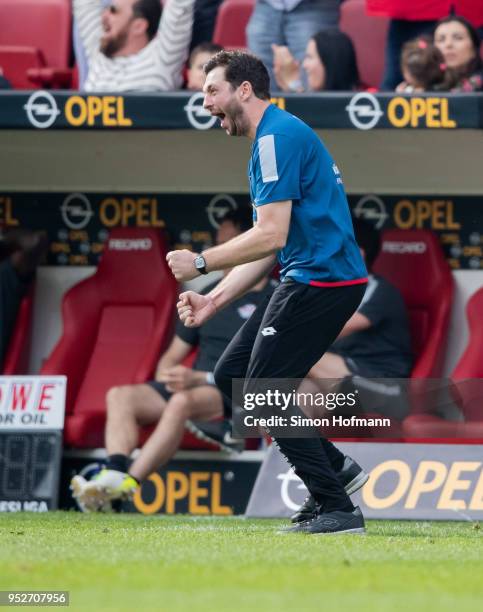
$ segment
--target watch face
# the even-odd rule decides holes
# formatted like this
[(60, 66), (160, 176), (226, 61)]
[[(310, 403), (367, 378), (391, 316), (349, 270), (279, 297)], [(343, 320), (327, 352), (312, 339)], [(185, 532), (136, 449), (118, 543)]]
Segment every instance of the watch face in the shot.
[(201, 269), (205, 268), (206, 264), (206, 263), (203, 256), (200, 255), (196, 257), (194, 261), (196, 269), (200, 270)]

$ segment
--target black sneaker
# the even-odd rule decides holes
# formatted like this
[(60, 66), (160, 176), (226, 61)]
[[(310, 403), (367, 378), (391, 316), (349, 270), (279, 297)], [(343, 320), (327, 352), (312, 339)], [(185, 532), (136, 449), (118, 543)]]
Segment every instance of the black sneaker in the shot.
[(297, 523), (304, 522), (313, 518), (314, 518), (317, 512), (317, 505), (315, 500), (311, 494), (308, 494), (303, 503), (300, 507), (291, 517), (291, 523)]
[(347, 495), (351, 495), (361, 488), (369, 480), (369, 476), (358, 463), (349, 456), (347, 454), (345, 457), (343, 466), (341, 470), (337, 475), (343, 486)]
[(351, 512), (344, 511), (324, 512), (320, 513), (310, 520), (296, 524), (281, 531), (284, 533), (292, 532), (296, 533), (319, 534), (365, 534), (365, 525), (363, 516), (359, 507), (357, 507)]
[[(370, 477), (351, 457), (346, 455), (342, 469), (336, 474), (344, 488), (347, 495), (351, 495), (362, 487)], [(302, 505), (291, 517), (292, 523), (297, 523), (313, 519), (317, 512), (317, 505), (313, 497), (309, 494)]]
[(221, 421), (186, 421), (186, 428), (199, 439), (213, 444), (217, 446), (221, 449), (230, 452), (242, 452), (245, 447), (245, 443), (243, 439), (236, 439), (231, 436), (231, 420), (225, 419)]

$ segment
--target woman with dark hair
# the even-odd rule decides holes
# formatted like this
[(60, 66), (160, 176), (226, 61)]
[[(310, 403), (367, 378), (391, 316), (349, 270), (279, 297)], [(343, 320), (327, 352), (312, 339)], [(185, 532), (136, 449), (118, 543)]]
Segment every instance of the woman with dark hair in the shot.
[[(335, 29), (327, 29), (319, 32), (309, 39), (306, 49), (305, 57), (302, 64), (307, 76), (307, 89), (312, 92), (321, 91), (348, 91), (356, 89), (360, 85), (355, 52), (351, 39), (344, 33)], [(301, 79), (299, 63), (294, 59), (287, 47), (283, 46), (272, 45), (274, 57), (274, 72), (276, 80), (281, 90), (288, 92), (303, 92), (304, 88)]]
[(457, 92), (483, 91), (483, 63), (480, 56), (480, 38), (478, 32), (466, 18), (454, 15), (441, 19), (436, 26), (433, 39), (435, 46), (441, 51), (448, 67), (454, 71), (457, 77), (457, 83), (450, 91)]

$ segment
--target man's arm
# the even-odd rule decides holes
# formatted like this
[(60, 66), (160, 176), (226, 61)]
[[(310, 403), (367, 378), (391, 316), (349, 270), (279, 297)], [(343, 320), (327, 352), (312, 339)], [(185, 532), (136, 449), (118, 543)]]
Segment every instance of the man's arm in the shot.
[[(262, 259), (274, 254), (285, 246), (289, 230), (292, 201), (288, 200), (268, 204), (261, 206), (257, 209), (257, 224), (249, 230), (227, 242), (209, 249), (203, 252), (208, 271), (221, 270)], [(177, 280), (189, 280), (199, 275), (193, 264), (196, 254), (186, 250), (179, 250), (167, 253), (167, 260), (172, 272)]]
[(208, 271), (221, 270), (261, 259), (274, 254), (285, 246), (289, 230), (292, 202), (288, 201), (270, 203), (257, 208), (257, 222), (254, 227), (223, 244), (211, 248), (203, 252)]
[(208, 294), (202, 295), (189, 291), (180, 294), (177, 306), (179, 317), (184, 326), (189, 328), (198, 327), (214, 316), (216, 312), (247, 291), (260, 280), (273, 267), (274, 255), (239, 266), (233, 270)]
[(217, 311), (221, 310), (229, 304), (243, 295), (248, 291), (270, 272), (274, 265), (276, 260), (275, 255), (270, 255), (262, 259), (237, 266), (226, 275), (217, 286), (212, 289), (207, 295), (212, 299)]
[(161, 357), (158, 363), (155, 376), (155, 380), (165, 383), (168, 390), (174, 392), (207, 384), (211, 384), (212, 373), (204, 371), (196, 371), (190, 368), (181, 365), (182, 360), (188, 355), (193, 348), (191, 344), (182, 340), (179, 336), (175, 336), (167, 350)]
[(175, 336), (167, 349), (160, 358), (157, 365), (156, 378), (159, 371), (179, 365), (194, 347), (177, 336)]
[(102, 24), (101, 17), (103, 8), (101, 0), (73, 0), (73, 10), (75, 23), (78, 28), (82, 43), (84, 47), (87, 56), (89, 60), (99, 49), (102, 32)]
[(165, 83), (165, 90), (172, 90), (179, 89), (182, 85), (182, 72), (188, 55), (192, 32), (195, 0), (168, 0), (163, 10), (159, 28), (155, 40), (161, 65), (163, 79)]
[(337, 340), (348, 336), (353, 333), (361, 331), (370, 328), (372, 324), (368, 317), (363, 314), (356, 312), (352, 316), (347, 322), (339, 334)]

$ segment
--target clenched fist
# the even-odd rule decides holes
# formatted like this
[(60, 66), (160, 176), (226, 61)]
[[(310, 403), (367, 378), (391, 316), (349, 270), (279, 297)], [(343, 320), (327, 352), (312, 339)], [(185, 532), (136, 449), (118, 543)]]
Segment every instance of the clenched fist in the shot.
[(181, 321), (186, 327), (199, 327), (212, 317), (216, 312), (216, 307), (212, 298), (207, 295), (202, 295), (192, 291), (187, 291), (179, 295), (179, 300), (177, 304), (178, 314)]
[(198, 276), (199, 274), (194, 265), (194, 260), (198, 254), (185, 249), (181, 250), (178, 250), (169, 252), (166, 257), (167, 262), (173, 274), (178, 281), (188, 281)]

